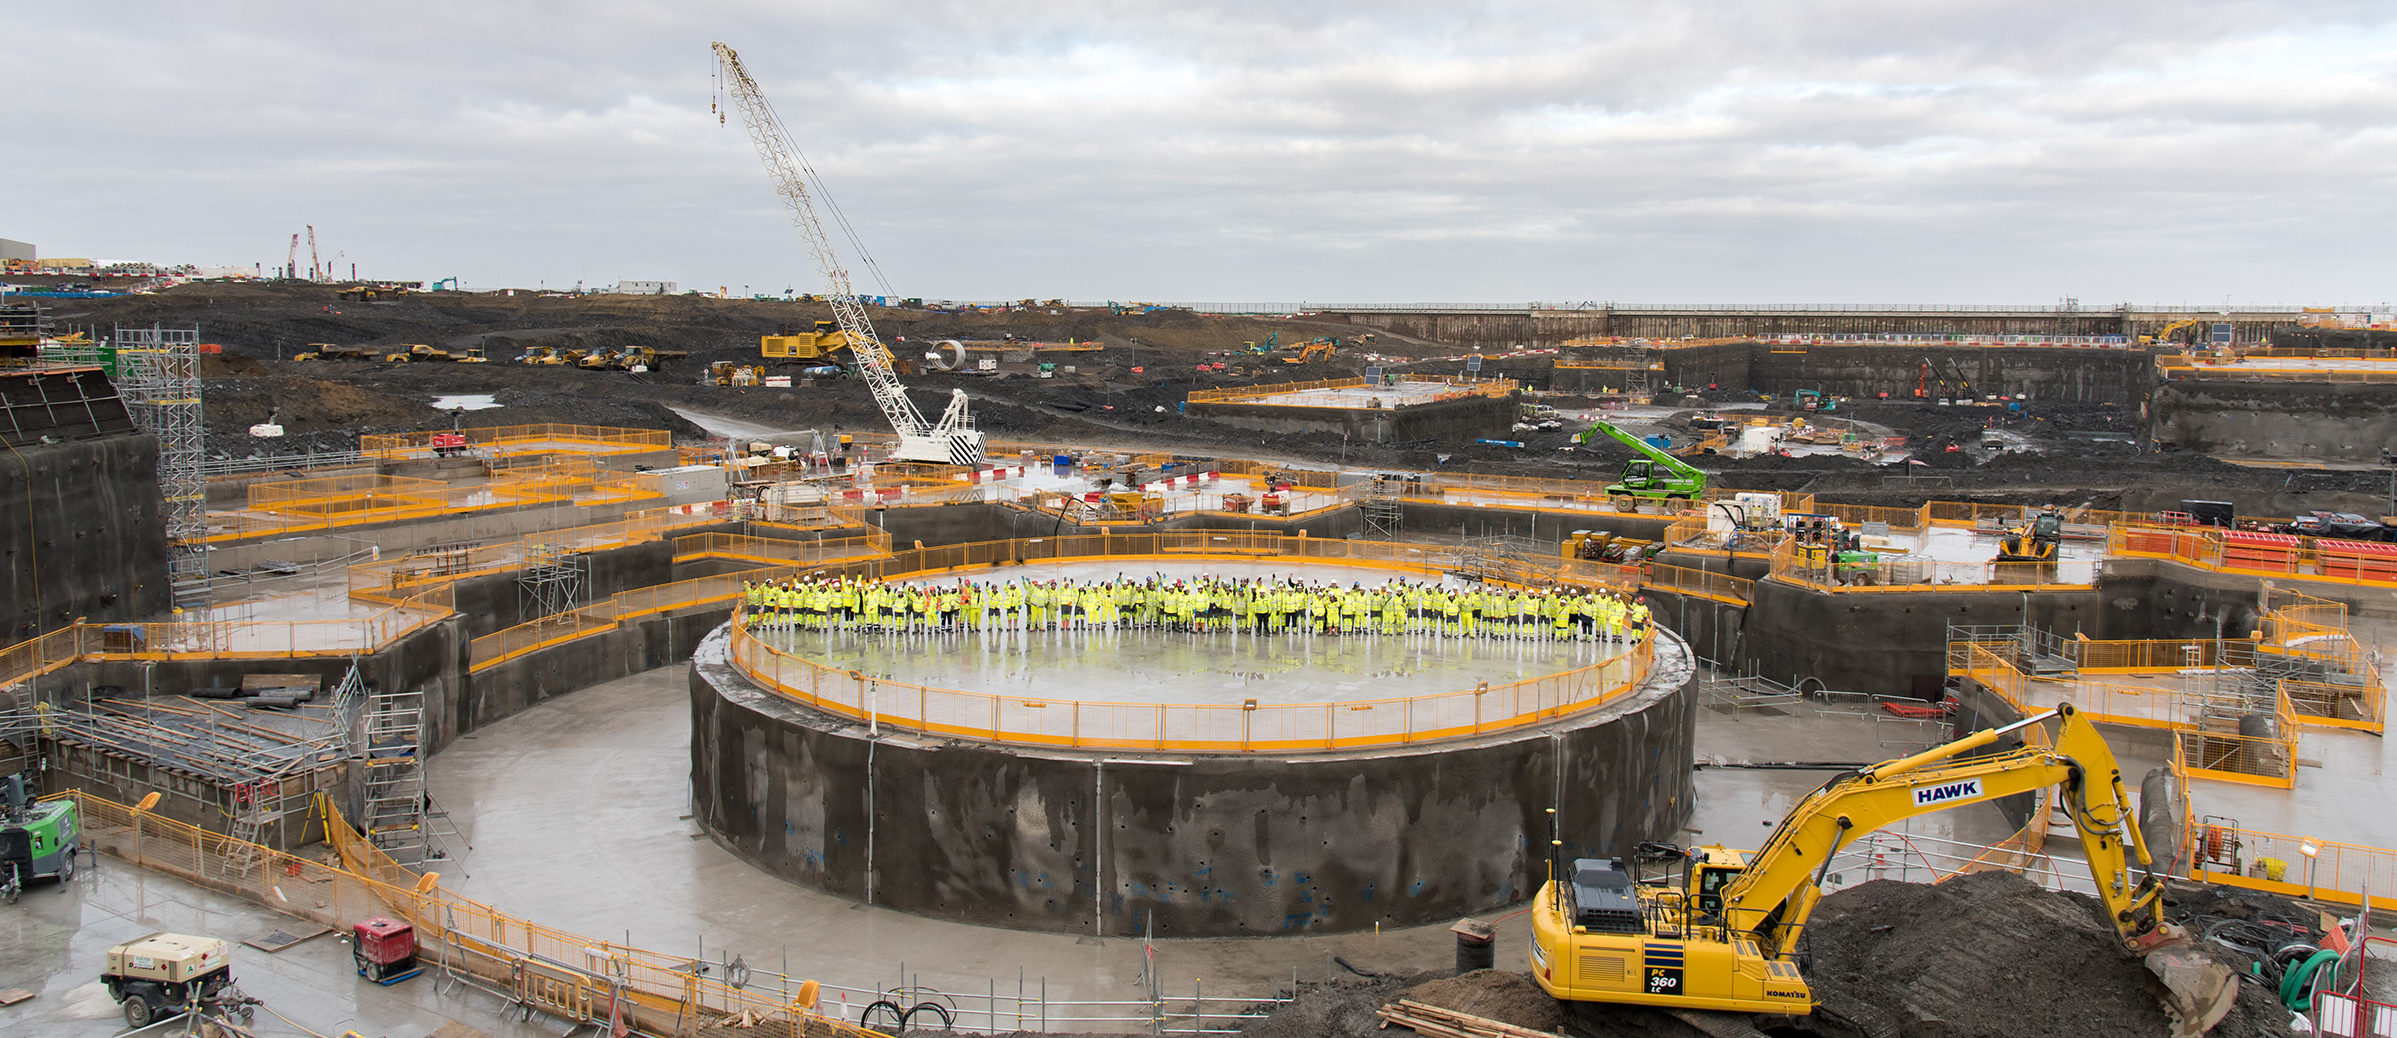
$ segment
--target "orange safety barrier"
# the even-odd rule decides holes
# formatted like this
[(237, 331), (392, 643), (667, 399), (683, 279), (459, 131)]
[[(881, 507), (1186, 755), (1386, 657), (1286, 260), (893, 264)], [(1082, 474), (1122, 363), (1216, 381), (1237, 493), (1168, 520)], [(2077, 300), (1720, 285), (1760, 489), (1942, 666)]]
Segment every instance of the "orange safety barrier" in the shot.
[[(664, 451), (672, 449), (671, 435), (663, 430), (544, 423), (501, 427), (483, 427), (458, 430), (472, 450), (497, 455), (549, 452), (590, 454)], [(379, 458), (429, 456), (433, 453), (433, 437), (450, 435), (445, 429), (389, 434), (366, 434), (360, 436), (360, 453)]]
[(2225, 531), (2220, 534), (2222, 564), (2224, 568), (2273, 573), (2296, 573), (2301, 542), (2298, 536), (2247, 531)]
[(1411, 744), (1522, 727), (1600, 706), (1636, 689), (1652, 663), (1653, 639), (1647, 639), (1603, 662), (1543, 677), (1422, 696), (1344, 702), (1222, 705), (1102, 702), (995, 695), (879, 679), (773, 648), (737, 622), (732, 629), (731, 662), (758, 685), (822, 710), (874, 724), (951, 737), (1044, 746), (1196, 753), (1301, 753)]
[(2314, 541), (2317, 557), (2317, 572), (2359, 580), (2397, 582), (2397, 545), (2339, 539), (2321, 538)]
[(665, 953), (545, 927), (441, 888), (437, 876), (409, 870), (370, 844), (327, 798), (320, 795), (308, 814), (308, 828), (321, 830), (337, 861), (330, 863), (192, 826), (79, 790), (68, 790), (43, 799), (71, 799), (84, 822), (86, 844), (123, 861), (215, 891), (246, 899), (287, 916), (341, 929), (369, 916), (392, 916), (413, 926), (422, 964), (499, 995), (514, 1005), (605, 1030), (619, 1021), (632, 1033), (666, 1035), (699, 1034), (701, 1022), (741, 1016), (755, 1023), (755, 1033), (823, 1038), (880, 1038), (797, 1002), (806, 987), (756, 981), (744, 985), (691, 972), (688, 952)]

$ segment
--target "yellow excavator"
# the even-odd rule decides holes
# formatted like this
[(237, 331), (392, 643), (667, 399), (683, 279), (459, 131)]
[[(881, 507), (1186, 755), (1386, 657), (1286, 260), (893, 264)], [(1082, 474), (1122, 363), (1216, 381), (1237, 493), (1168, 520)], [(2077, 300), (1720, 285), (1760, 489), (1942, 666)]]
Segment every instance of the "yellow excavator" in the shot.
[[(1644, 844), (1648, 858), (1680, 862), (1679, 875), (1642, 882), (1613, 859), (1580, 859), (1542, 886), (1533, 904), (1530, 964), (1537, 983), (1559, 1000), (1801, 1017), (1818, 1009), (1812, 989), (1797, 965), (1799, 937), (1822, 894), (1820, 883), (1838, 849), (1855, 838), (1912, 816), (2054, 787), (2074, 822), (2103, 904), (2128, 949), (2142, 954), (2166, 1010), (2190, 1034), (2201, 1033), (2228, 1012), (2238, 992), (2228, 969), (2196, 950), (2184, 931), (2163, 919), (2161, 875), (2143, 869), (2150, 863), (2116, 760), (2095, 725), (2068, 703), (2052, 710), (1905, 757), (1843, 773), (1803, 799), (1782, 821), (1761, 849), (1751, 853), (1716, 846), (1688, 849)], [(2049, 720), (2061, 721), (2051, 741), (2032, 740), (1987, 755), (1956, 759)]]

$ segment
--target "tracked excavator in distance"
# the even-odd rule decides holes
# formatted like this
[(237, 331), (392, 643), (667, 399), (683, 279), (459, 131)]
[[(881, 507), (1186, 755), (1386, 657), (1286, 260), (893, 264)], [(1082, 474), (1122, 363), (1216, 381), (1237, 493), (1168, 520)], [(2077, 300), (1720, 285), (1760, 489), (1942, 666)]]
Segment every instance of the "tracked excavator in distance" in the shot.
[[(1820, 883), (1841, 846), (1866, 833), (1916, 815), (2055, 787), (2074, 823), (2105, 907), (2127, 948), (2142, 955), (2180, 1036), (2201, 1034), (2228, 1012), (2237, 992), (2230, 970), (2197, 951), (2185, 933), (2162, 918), (2162, 877), (2137, 868), (2150, 863), (2116, 760), (2092, 722), (2068, 703), (2053, 710), (1902, 758), (1843, 773), (1801, 800), (1757, 852), (1642, 844), (1641, 859), (1678, 864), (1659, 880), (1633, 876), (1619, 860), (1577, 859), (1565, 875), (1552, 874), (1533, 900), (1530, 964), (1536, 982), (1561, 1001), (1628, 1004), (1758, 1014), (1786, 1023), (1821, 1012), (1807, 1027), (1820, 1033), (1874, 1030), (1836, 1006), (1819, 1004), (1799, 967), (1799, 937), (1822, 894)], [(2034, 739), (1981, 757), (1957, 758), (2050, 720), (2061, 722), (2051, 741)]]
[[(720, 42), (711, 45), (722, 72), (729, 106), (735, 109), (828, 290), (824, 294), (858, 370), (898, 436), (895, 460), (978, 466), (984, 458), (982, 433), (973, 427), (965, 392), (956, 389), (937, 423), (927, 421), (908, 396), (894, 368), (891, 352), (875, 333), (863, 301), (855, 293), (817, 213), (809, 185), (815, 174), (800, 156), (771, 106), (732, 48)], [(812, 194), (822, 194), (820, 181)]]

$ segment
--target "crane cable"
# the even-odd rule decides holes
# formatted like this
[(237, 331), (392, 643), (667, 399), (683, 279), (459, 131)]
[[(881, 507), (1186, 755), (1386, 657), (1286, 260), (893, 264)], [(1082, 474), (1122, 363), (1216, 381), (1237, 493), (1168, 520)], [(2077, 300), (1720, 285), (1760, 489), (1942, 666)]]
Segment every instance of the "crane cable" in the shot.
[[(791, 155), (806, 178), (815, 197), (829, 213), (849, 243), (860, 264), (872, 277), (884, 296), (895, 294), (881, 269), (855, 231), (844, 211), (827, 190), (819, 174), (787, 130), (771, 102), (752, 80), (750, 93), (754, 98), (754, 104), (771, 124), (775, 136)], [(723, 63), (720, 57), (715, 63), (721, 77)], [(720, 125), (724, 124), (723, 113), (719, 111)]]

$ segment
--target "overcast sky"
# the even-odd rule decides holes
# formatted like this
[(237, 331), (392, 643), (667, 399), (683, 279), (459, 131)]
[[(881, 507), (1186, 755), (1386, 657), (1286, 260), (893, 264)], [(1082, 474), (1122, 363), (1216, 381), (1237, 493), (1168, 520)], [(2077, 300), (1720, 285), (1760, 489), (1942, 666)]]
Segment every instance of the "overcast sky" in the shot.
[[(313, 222), (324, 253), (378, 278), (462, 278), (468, 288), (647, 279), (778, 292), (821, 285), (744, 135), (712, 114), (712, 39), (735, 46), (897, 294), (956, 299), (1047, 298), (1240, 302), (1672, 302), (2377, 303), (2397, 296), (2397, 2), (2205, 0), (1433, 3), (1174, 3), (317, 3), (0, 4), (10, 48), (10, 173), (0, 232), (54, 254), (213, 264), (281, 264), (290, 235)], [(862, 293), (884, 288), (850, 256)]]

